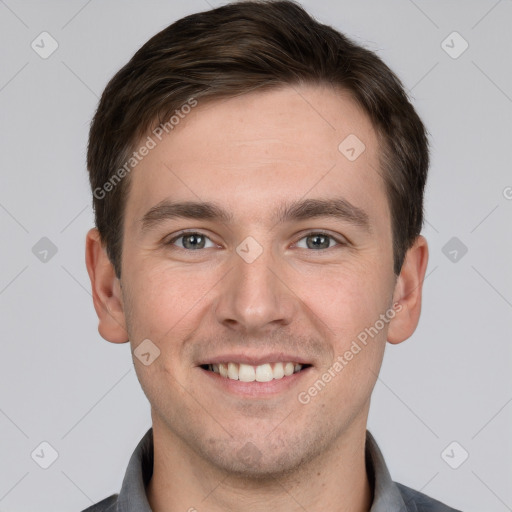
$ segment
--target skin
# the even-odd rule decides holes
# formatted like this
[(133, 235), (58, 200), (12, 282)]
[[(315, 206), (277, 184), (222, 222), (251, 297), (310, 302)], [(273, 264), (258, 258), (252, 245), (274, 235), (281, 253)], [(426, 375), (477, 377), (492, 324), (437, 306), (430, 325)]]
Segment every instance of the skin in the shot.
[[(121, 280), (116, 278), (96, 229), (89, 230), (86, 243), (86, 259), (101, 336), (113, 343), (131, 342), (132, 350), (149, 338), (161, 353), (148, 367), (133, 357), (137, 376), (151, 405), (155, 451), (154, 473), (147, 490), (150, 506), (157, 512), (188, 510), (231, 511), (306, 510), (369, 511), (373, 497), (364, 465), (365, 434), (371, 395), (382, 361), (386, 341), (399, 344), (414, 332), (420, 315), (422, 286), (428, 259), (427, 241), (420, 235), (408, 252), (400, 276), (394, 275), (390, 211), (379, 167), (379, 144), (370, 120), (346, 92), (317, 86), (288, 87), (200, 104), (133, 169), (125, 216)], [(278, 351), (302, 356), (312, 365), (293, 385), (272, 396), (238, 396), (222, 388), (197, 364), (227, 351), (257, 355)], [(321, 217), (278, 223), (272, 214), (277, 204), (303, 199), (342, 198), (368, 213), (369, 231), (345, 219)], [(232, 213), (233, 222), (177, 218), (164, 220), (143, 231), (141, 219), (146, 212), (165, 199), (176, 201), (212, 201)], [(309, 389), (348, 349), (359, 333), (376, 322), (395, 303), (401, 311), (307, 404), (299, 403), (298, 394)], [(349, 161), (337, 147), (350, 134), (355, 134), (367, 147), (355, 161)], [(184, 228), (208, 236), (203, 249), (184, 249), (184, 238), (165, 245)], [(236, 247), (249, 235), (263, 248), (260, 256), (249, 264), (237, 254)], [(305, 244), (319, 232), (334, 236), (327, 249), (310, 248)]]

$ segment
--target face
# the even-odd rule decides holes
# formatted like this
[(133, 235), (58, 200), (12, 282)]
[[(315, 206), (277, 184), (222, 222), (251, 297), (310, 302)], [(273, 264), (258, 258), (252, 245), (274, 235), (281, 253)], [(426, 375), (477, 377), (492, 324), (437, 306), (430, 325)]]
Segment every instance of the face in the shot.
[(346, 92), (313, 86), (260, 92), (226, 100), (201, 103), (132, 170), (125, 215), (121, 282), (123, 315), (133, 350), (145, 339), (161, 353), (147, 366), (134, 357), (138, 378), (152, 406), (153, 425), (169, 439), (213, 466), (242, 474), (267, 475), (289, 470), (335, 447), (354, 432), (365, 428), (370, 397), (382, 360), (388, 329), (392, 323), (395, 286), (390, 213), (378, 160), (379, 146), (372, 124)]

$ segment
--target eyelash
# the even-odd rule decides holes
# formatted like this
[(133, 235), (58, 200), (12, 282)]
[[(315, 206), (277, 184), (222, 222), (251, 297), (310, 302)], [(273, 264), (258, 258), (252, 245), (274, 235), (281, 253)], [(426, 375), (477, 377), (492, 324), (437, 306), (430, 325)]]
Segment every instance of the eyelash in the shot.
[[(294, 242), (294, 245), (302, 240), (311, 236), (316, 235), (327, 237), (335, 241), (337, 245), (332, 247), (329, 247), (325, 249), (319, 249), (313, 252), (320, 252), (325, 251), (334, 247), (340, 246), (344, 246), (348, 245), (348, 241), (342, 240), (334, 236), (324, 232), (320, 231), (311, 231), (301, 236), (298, 240)], [(191, 235), (198, 235), (206, 238), (211, 241), (211, 239), (206, 235), (200, 232), (194, 231), (188, 231), (180, 233), (164, 243), (165, 246), (173, 246), (175, 242), (181, 238)], [(189, 252), (194, 252), (202, 249), (191, 250), (181, 247), (176, 247)]]

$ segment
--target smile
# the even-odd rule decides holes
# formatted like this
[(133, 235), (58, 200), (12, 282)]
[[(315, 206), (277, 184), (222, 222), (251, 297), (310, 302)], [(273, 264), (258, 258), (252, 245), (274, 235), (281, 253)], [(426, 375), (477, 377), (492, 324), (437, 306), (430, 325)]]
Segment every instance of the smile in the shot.
[(269, 382), (273, 380), (279, 380), (299, 372), (310, 365), (306, 364), (300, 364), (292, 362), (284, 362), (267, 363), (256, 366), (242, 363), (227, 362), (225, 363), (200, 365), (202, 368), (218, 374), (222, 377), (233, 380), (238, 380), (242, 382)]

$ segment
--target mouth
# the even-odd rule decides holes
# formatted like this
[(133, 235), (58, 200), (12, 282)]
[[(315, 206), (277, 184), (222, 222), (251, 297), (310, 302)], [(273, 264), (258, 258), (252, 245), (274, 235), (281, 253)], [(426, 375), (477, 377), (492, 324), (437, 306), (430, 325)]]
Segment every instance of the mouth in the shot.
[(258, 365), (252, 365), (243, 363), (229, 362), (199, 365), (203, 369), (217, 374), (221, 377), (226, 379), (244, 382), (259, 382), (263, 383), (275, 380), (281, 380), (303, 371), (312, 365), (290, 361), (288, 362), (271, 362)]

